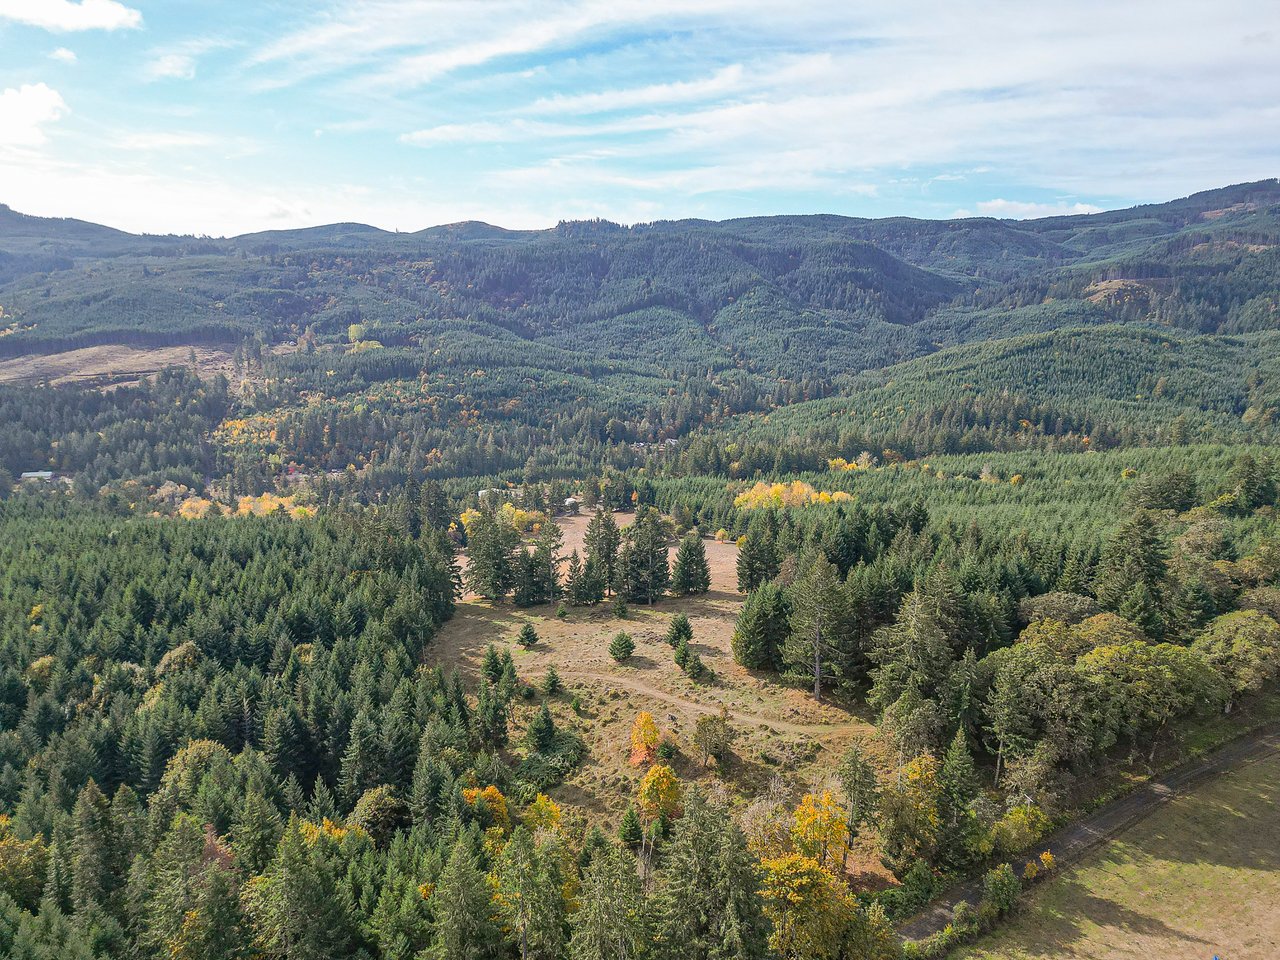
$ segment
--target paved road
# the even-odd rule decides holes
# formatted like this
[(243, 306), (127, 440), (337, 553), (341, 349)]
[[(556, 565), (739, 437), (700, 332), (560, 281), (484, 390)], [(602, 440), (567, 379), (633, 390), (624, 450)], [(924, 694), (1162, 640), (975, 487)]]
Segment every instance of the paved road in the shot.
[[(1051, 834), (1039, 847), (1052, 852), (1060, 868), (1077, 861), (1085, 854), (1147, 816), (1169, 800), (1188, 793), (1209, 779), (1267, 757), (1280, 750), (1280, 724), (1271, 724), (1234, 740), (1203, 758), (1183, 765), (1104, 805), (1082, 819)], [(898, 927), (903, 939), (918, 940), (944, 928), (950, 920), (955, 907), (962, 899), (975, 906), (982, 896), (982, 877), (977, 877), (957, 885), (919, 914)]]

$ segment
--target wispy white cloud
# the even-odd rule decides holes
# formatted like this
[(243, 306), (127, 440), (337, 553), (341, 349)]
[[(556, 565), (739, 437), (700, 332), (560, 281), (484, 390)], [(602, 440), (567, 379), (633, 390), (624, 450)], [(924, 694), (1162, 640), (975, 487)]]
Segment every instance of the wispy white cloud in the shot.
[(1104, 209), (1096, 205), (1080, 202), (1072, 202), (1068, 200), (1053, 202), (1020, 201), (999, 198), (975, 203), (976, 213), (966, 210), (958, 210), (953, 214), (953, 218), (964, 218), (978, 216), (1002, 219), (1032, 219), (1048, 217), (1099, 213)]
[[(177, 28), (154, 17), (142, 51), (111, 42), (113, 61), (97, 48), (56, 84), (77, 109), (46, 153), (90, 171), (106, 157), (131, 171), (109, 179), (152, 226), (262, 223), (267, 207), (298, 222), (325, 215), (420, 227), (430, 217), (477, 217), (525, 227), (577, 215), (627, 218), (824, 210), (843, 212), (1028, 216), (1164, 198), (1227, 182), (1275, 175), (1280, 151), (1280, 31), (1259, 22), (1257, 0), (1075, 0), (1069, 8), (1040, 4), (959, 5), (943, 0), (813, 0), (789, 5), (767, 0), (282, 0), (278, 3), (207, 5)], [(6, 64), (10, 85), (40, 77), (21, 70), (53, 69), (38, 46), (23, 65)], [(200, 183), (209, 195), (244, 198), (244, 210), (214, 210), (180, 182)], [(207, 53), (213, 35), (244, 48), (220, 59)], [(69, 85), (92, 82), (109, 68), (112, 95)], [(231, 164), (247, 141), (262, 157)], [(267, 189), (282, 169), (299, 183)], [(140, 82), (185, 77), (183, 87)], [(173, 205), (191, 201), (205, 221)], [(63, 0), (41, 9), (88, 7)]]
[(0, 18), (56, 32), (103, 30), (111, 31), (124, 28), (136, 28), (142, 26), (142, 13), (115, 0), (81, 0), (77, 3), (70, 0), (0, 0)]
[(59, 47), (49, 54), (50, 59), (65, 63), (74, 63), (78, 60), (76, 54), (71, 50), (65, 47)]
[(196, 62), (193, 56), (181, 53), (166, 53), (156, 57), (147, 64), (144, 71), (147, 78), (152, 80), (171, 79), (191, 80), (196, 76)]
[(58, 92), (43, 83), (36, 83), (0, 90), (0, 129), (3, 133), (0, 143), (0, 149), (7, 147), (39, 147), (47, 141), (46, 128), (64, 116), (68, 111), (67, 104)]
[(129, 151), (160, 151), (208, 147), (218, 142), (216, 138), (208, 134), (196, 132), (165, 131), (131, 133), (119, 138), (115, 143), (118, 148)]
[(527, 112), (531, 114), (571, 114), (584, 115), (668, 104), (699, 101), (735, 92), (742, 88), (744, 69), (741, 64), (733, 64), (704, 79), (647, 85), (642, 87), (618, 89), (593, 93), (562, 95), (538, 99), (528, 106)]

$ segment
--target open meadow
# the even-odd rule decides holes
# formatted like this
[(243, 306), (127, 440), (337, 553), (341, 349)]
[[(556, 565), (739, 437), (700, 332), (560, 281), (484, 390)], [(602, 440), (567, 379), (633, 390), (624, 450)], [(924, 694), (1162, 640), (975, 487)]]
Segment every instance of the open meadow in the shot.
[[(776, 773), (799, 785), (821, 786), (835, 763), (852, 738), (869, 741), (876, 733), (871, 722), (841, 702), (816, 703), (809, 692), (782, 684), (776, 675), (744, 668), (733, 661), (730, 641), (744, 598), (736, 589), (737, 545), (707, 540), (705, 544), (711, 575), (711, 592), (701, 596), (665, 599), (653, 607), (630, 605), (626, 619), (617, 619), (610, 601), (594, 607), (567, 607), (567, 616), (557, 619), (553, 605), (525, 609), (466, 596), (432, 643), (431, 657), (448, 669), (458, 667), (469, 681), (476, 675), (488, 645), (511, 649), (520, 679), (539, 687), (552, 666), (566, 687), (551, 703), (558, 722), (571, 723), (586, 740), (589, 752), (585, 765), (552, 795), (593, 820), (621, 814), (645, 770), (628, 764), (630, 726), (639, 711), (650, 711), (661, 729), (682, 748), (677, 768), (682, 778), (718, 777), (745, 794), (760, 791)], [(724, 707), (736, 736), (732, 758), (723, 769), (703, 768), (689, 741), (698, 717), (719, 712)], [(710, 670), (699, 681), (690, 680), (676, 665), (664, 637), (670, 620), (680, 612), (689, 617), (694, 635), (690, 647)], [(589, 515), (561, 517), (565, 537), (564, 554), (581, 547)], [(609, 639), (625, 630), (636, 643), (636, 652), (622, 665), (608, 655)], [(514, 640), (525, 622), (533, 625), (541, 641), (525, 651)], [(635, 515), (619, 513), (614, 518), (621, 528), (631, 523)], [(530, 712), (542, 698), (541, 694), (522, 708)], [(570, 706), (575, 697), (581, 709), (577, 716)]]
[(1017, 916), (978, 943), (953, 955), (953, 960), (1122, 960), (1126, 958), (1264, 960), (1280, 956), (1280, 825), (1276, 815), (1280, 793), (1280, 757), (1273, 756), (1222, 776), (1187, 796), (1172, 801), (1098, 851), (1029, 894)]

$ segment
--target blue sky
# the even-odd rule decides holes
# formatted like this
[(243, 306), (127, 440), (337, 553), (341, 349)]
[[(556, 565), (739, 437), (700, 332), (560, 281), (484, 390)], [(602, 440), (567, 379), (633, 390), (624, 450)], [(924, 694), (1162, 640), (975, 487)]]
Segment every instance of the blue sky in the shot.
[(1090, 0), (961, 2), (764, 0), (312, 0), (0, 0), (0, 201), (25, 212), (86, 218), (138, 231), (223, 234), (349, 220), (408, 230), (470, 218), (524, 228), (595, 215), (628, 223), (664, 218), (824, 212), (863, 216), (1032, 216), (1131, 205), (1280, 173), (1280, 5), (1268, 0)]

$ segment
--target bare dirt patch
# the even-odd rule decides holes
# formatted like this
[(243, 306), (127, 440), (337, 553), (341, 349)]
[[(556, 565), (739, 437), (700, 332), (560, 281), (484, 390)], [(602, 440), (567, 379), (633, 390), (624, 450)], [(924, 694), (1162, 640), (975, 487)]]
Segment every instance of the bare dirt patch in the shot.
[[(222, 373), (231, 383), (234, 390), (244, 385), (234, 373), (234, 346), (179, 345), (160, 347), (143, 347), (114, 344), (107, 344), (48, 354), (34, 354), (0, 360), (0, 383), (18, 383), (26, 385), (59, 385), (72, 383), (107, 388), (135, 384), (167, 367), (178, 366), (193, 367), (199, 376), (206, 379)], [(291, 353), (298, 348), (293, 344), (277, 344), (271, 349), (273, 354)]]
[(109, 344), (83, 348), (52, 354), (36, 354), (0, 360), (0, 382), (59, 385), (69, 383), (97, 383), (114, 386), (137, 381), (169, 366), (190, 366), (192, 350), (195, 354), (195, 368), (202, 377), (222, 373), (230, 379), (232, 375), (232, 354), (229, 348), (184, 345), (148, 348)]

